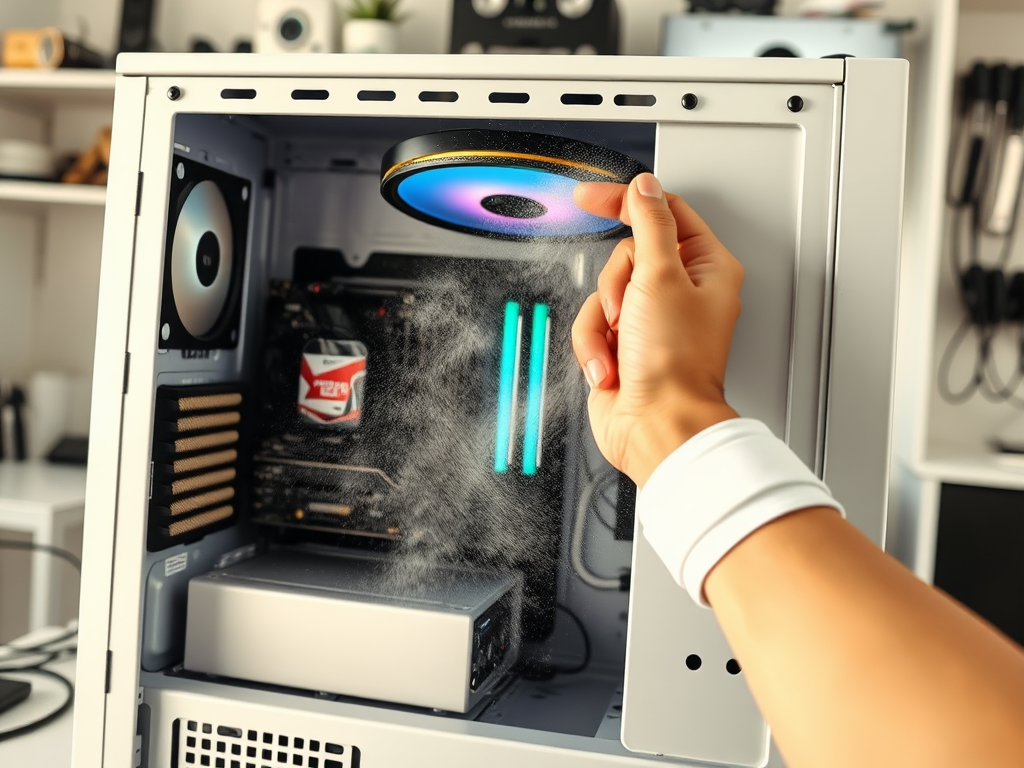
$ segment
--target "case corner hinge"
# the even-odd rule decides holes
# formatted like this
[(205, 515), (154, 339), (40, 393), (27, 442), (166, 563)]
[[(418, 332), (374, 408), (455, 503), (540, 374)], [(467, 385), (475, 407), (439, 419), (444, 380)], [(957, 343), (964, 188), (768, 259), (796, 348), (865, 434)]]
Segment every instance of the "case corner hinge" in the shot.
[(109, 694), (111, 689), (111, 680), (112, 658), (112, 651), (108, 649), (106, 653), (105, 685), (105, 694)]
[(143, 185), (143, 179), (144, 175), (142, 171), (139, 171), (137, 179), (137, 187), (134, 216), (138, 217), (140, 213), (141, 203), (141, 197)]

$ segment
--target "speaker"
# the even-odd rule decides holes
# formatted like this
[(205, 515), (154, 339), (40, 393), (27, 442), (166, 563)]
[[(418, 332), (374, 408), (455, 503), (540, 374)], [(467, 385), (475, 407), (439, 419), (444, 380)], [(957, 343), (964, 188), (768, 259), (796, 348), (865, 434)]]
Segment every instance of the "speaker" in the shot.
[(194, 351), (235, 348), (238, 342), (242, 285), (247, 247), (251, 185), (248, 181), (176, 154), (173, 158), (170, 190), (171, 212), (166, 233), (163, 290), (158, 348)]
[(152, 28), (155, 0), (123, 0), (118, 47), (118, 52), (147, 52), (151, 49)]
[(329, 53), (337, 50), (337, 22), (333, 0), (257, 0), (257, 26), (254, 42), (254, 52), (259, 53)]
[(543, 53), (566, 54), (618, 54), (618, 13), (614, 0), (454, 0), (450, 51), (454, 53)]

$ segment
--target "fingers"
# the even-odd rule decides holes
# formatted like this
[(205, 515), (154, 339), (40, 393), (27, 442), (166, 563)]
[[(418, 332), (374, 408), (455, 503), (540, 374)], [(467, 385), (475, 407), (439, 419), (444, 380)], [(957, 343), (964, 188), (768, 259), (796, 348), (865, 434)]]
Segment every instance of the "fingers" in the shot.
[(573, 347), (578, 361), (591, 388), (607, 388), (614, 379), (615, 361), (609, 342), (609, 327), (598, 296), (595, 292), (588, 297), (576, 318), (572, 330)]
[[(596, 216), (618, 219), (630, 227), (631, 223), (626, 198), (627, 192), (631, 185), (602, 182), (588, 182), (578, 184), (574, 191), (574, 199), (578, 207)], [(676, 222), (677, 241), (682, 242), (694, 236), (714, 236), (710, 228), (683, 199), (676, 195), (670, 193), (665, 195)]]
[(609, 329), (616, 329), (621, 311), (623, 298), (633, 270), (633, 254), (634, 240), (628, 237), (619, 242), (598, 277), (598, 295)]
[(625, 205), (625, 194), (628, 186), (624, 184), (605, 182), (581, 182), (574, 189), (574, 200), (578, 207), (591, 214), (605, 218), (618, 219), (629, 227), (628, 211)]
[(626, 194), (634, 240), (634, 278), (642, 280), (646, 278), (660, 280), (673, 277), (686, 277), (679, 256), (676, 222), (660, 183), (652, 174), (645, 173), (637, 176), (631, 183)]

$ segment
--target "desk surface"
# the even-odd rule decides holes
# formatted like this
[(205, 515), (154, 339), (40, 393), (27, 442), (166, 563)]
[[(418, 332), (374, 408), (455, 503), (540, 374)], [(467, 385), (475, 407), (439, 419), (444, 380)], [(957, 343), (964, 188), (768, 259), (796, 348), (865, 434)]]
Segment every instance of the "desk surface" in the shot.
[(85, 467), (52, 464), (41, 460), (21, 462), (0, 461), (0, 505), (22, 507), (45, 507), (55, 509), (81, 508), (85, 503), (86, 473)]
[[(57, 719), (36, 731), (8, 740), (0, 741), (0, 764), (6, 768), (69, 768), (71, 756), (73, 708), (69, 708)], [(0, 648), (0, 675), (30, 682), (33, 687), (30, 696), (23, 702), (0, 714), (0, 732), (31, 722), (58, 708), (67, 694), (61, 682), (45, 676), (5, 671), (4, 657), (11, 654), (6, 648)], [(30, 646), (60, 635), (67, 631), (62, 627), (47, 627), (30, 633), (14, 641), (15, 645)], [(70, 656), (48, 664), (46, 668), (59, 673), (74, 682), (76, 667), (76, 657)], [(56, 645), (57, 648), (73, 645), (72, 641)], [(19, 659), (18, 664), (28, 663), (28, 659)]]

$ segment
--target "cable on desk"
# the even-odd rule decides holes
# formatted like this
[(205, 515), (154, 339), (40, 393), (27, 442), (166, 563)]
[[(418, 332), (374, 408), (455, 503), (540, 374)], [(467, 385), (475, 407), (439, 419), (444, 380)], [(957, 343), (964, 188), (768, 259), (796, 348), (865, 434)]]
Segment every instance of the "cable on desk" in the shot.
[[(0, 648), (10, 649), (10, 653), (0, 657), (0, 663), (9, 658), (51, 652), (48, 646), (71, 639), (78, 635), (77, 625), (74, 629), (68, 630), (63, 634), (49, 640), (28, 646), (20, 646), (9, 643), (0, 644)], [(77, 650), (75, 649), (60, 649), (63, 650)]]
[[(29, 646), (18, 646), (11, 643), (0, 643), (0, 649), (9, 649), (10, 653), (0, 656), (0, 665), (6, 660), (51, 652), (48, 646), (77, 637), (78, 631), (77, 626), (54, 638)], [(16, 541), (0, 539), (0, 549), (44, 552), (58, 558), (65, 560), (81, 575), (81, 560), (68, 550), (57, 547), (29, 542)], [(73, 652), (78, 649), (62, 649)]]
[(6, 740), (32, 732), (46, 725), (59, 717), (71, 707), (74, 697), (74, 685), (68, 678), (54, 671), (36, 667), (29, 667), (17, 670), (21, 674), (33, 674), (47, 677), (58, 680), (64, 687), (67, 693), (66, 698), (58, 708), (43, 717), (24, 725), (4, 731), (0, 731), (0, 741)]
[(5, 549), (35, 551), (45, 552), (66, 561), (74, 567), (79, 574), (81, 574), (82, 563), (80, 559), (68, 550), (57, 547), (29, 542), (6, 540), (0, 540), (0, 549)]

